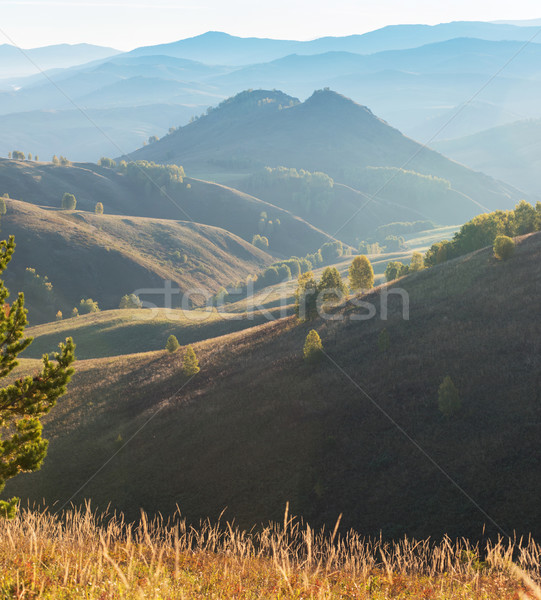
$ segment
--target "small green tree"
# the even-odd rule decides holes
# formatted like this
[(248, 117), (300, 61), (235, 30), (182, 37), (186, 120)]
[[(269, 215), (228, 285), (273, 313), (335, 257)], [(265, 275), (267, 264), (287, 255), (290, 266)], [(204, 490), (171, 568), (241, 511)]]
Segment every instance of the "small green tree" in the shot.
[(390, 261), (387, 265), (385, 272), (385, 277), (388, 282), (396, 279), (404, 273), (405, 266), (403, 263), (396, 261)]
[(269, 246), (269, 241), (267, 237), (256, 234), (255, 236), (254, 234), (252, 241), (252, 245), (253, 245), (258, 248), (265, 251), (268, 250)]
[(168, 352), (173, 353), (177, 351), (180, 346), (180, 345), (177, 339), (174, 335), (170, 335), (167, 341), (165, 348)]
[(53, 155), (52, 159), (52, 163), (55, 165), (59, 165), (60, 163), (60, 162), (59, 158), (55, 155)]
[(81, 299), (78, 310), (78, 314), (82, 314), (95, 313), (100, 311), (99, 307), (97, 302), (92, 300), (91, 297), (87, 299)]
[(70, 193), (67, 192), (63, 194), (61, 205), (62, 209), (67, 210), (75, 210), (76, 206), (76, 199), (74, 195)]
[(77, 308), (75, 306), (72, 310), (71, 315), (72, 318), (74, 318), (79, 316), (79, 312)]
[(59, 321), (63, 319), (63, 315), (62, 311), (58, 310), (55, 317), (57, 321)]
[(193, 348), (190, 344), (186, 349), (183, 359), (183, 373), (187, 376), (191, 377), (199, 373), (200, 369), (197, 357)]
[(446, 417), (450, 417), (458, 413), (461, 407), (461, 401), (459, 393), (450, 376), (446, 376), (438, 389), (438, 406), (441, 413)]
[(384, 328), (380, 333), (378, 337), (378, 348), (381, 353), (384, 353), (388, 351), (390, 346), (390, 336), (386, 328)]
[(318, 284), (319, 300), (323, 302), (335, 302), (341, 300), (347, 293), (347, 286), (343, 281), (338, 270), (334, 267), (326, 267)]
[(303, 349), (303, 355), (305, 362), (310, 363), (314, 363), (321, 359), (323, 355), (323, 347), (321, 339), (319, 335), (316, 330), (312, 329), (307, 335)]
[(15, 160), (25, 160), (26, 157), (25, 156), (24, 152), (15, 150), (12, 153), (12, 158)]
[(417, 271), (424, 269), (424, 258), (422, 254), (418, 252), (413, 252), (411, 259), (410, 265), (409, 266), (409, 270), (414, 272)]
[[(43, 357), (43, 368), (38, 375), (19, 378), (0, 391), (0, 492), (4, 489), (6, 481), (21, 473), (35, 471), (40, 468), (47, 452), (48, 442), (42, 438), (42, 427), (40, 419), (52, 409), (59, 397), (63, 395), (74, 371), (71, 365), (75, 361), (73, 341), (69, 337), (51, 360), (46, 353)], [(4, 307), (0, 312), (0, 378), (6, 377), (18, 365), (17, 356), (31, 344), (33, 338), (23, 338), (27, 320), (23, 294), (19, 294), (18, 298), (10, 306), (6, 301), (10, 293), (0, 279), (0, 306)], [(8, 241), (0, 241), (0, 273), (4, 272), (13, 255), (15, 247), (14, 237), (10, 237)], [(18, 499), (14, 498), (7, 501), (0, 501), (0, 516), (11, 518), (15, 515)]]
[(101, 202), (97, 202), (95, 206), (95, 214), (100, 215), (102, 215), (104, 212), (104, 208), (102, 203)]
[(0, 215), (5, 215), (7, 211), (6, 203), (4, 197), (3, 197), (1, 198), (0, 199)]
[(298, 285), (295, 294), (295, 311), (296, 315), (301, 321), (312, 320), (317, 316), (317, 296), (318, 290), (317, 283), (311, 271), (302, 274), (298, 279)]
[(349, 277), (350, 287), (353, 291), (368, 290), (374, 287), (374, 272), (369, 259), (364, 255), (354, 257), (349, 269)]
[(500, 235), (496, 237), (494, 242), (493, 249), (495, 257), (500, 260), (506, 260), (510, 258), (514, 253), (515, 249), (515, 243), (513, 239), (504, 235)]
[(98, 161), (98, 165), (101, 166), (108, 168), (112, 168), (111, 169), (116, 167), (116, 163), (113, 159), (106, 157), (101, 157)]
[(132, 293), (133, 294), (127, 294), (122, 297), (118, 307), (121, 309), (138, 309), (142, 308), (143, 304), (140, 298), (136, 295)]

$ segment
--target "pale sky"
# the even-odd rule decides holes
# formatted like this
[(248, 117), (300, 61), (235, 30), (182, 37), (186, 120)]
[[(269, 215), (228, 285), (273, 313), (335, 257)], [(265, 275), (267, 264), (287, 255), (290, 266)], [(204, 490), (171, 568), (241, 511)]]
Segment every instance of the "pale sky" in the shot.
[(5, 33), (18, 45), (29, 48), (59, 43), (73, 43), (86, 42), (128, 50), (138, 46), (169, 42), (203, 33), (210, 30), (224, 31), (233, 35), (307, 40), (327, 35), (339, 36), (366, 32), (389, 24), (406, 23), (421, 23), (432, 24), (456, 20), (512, 20), (541, 18), (541, 6), (538, 0), (392, 0), (201, 0), (197, 2), (188, 0), (0, 0), (0, 43), (8, 43)]

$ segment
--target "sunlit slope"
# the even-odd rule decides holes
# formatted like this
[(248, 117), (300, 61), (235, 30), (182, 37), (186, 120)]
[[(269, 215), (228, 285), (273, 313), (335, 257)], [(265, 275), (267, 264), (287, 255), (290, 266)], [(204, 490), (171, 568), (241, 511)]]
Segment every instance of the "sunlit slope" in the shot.
[[(197, 287), (213, 294), (221, 285), (258, 271), (273, 260), (270, 256), (238, 237), (222, 229), (188, 222), (93, 214), (80, 211), (66, 211), (45, 209), (23, 202), (7, 200), (7, 214), (2, 217), (2, 232), (4, 236), (15, 235), (17, 246), (16, 252), (6, 276), (12, 292), (24, 288), (26, 267), (32, 267), (52, 282), (58, 306), (62, 310), (73, 307), (82, 298), (92, 297), (104, 308), (117, 308), (122, 296), (143, 288), (164, 289), (164, 281), (171, 280), (184, 292)], [(147, 300), (163, 306), (163, 294)]]
[(263, 211), (269, 220), (281, 222), (269, 236), (272, 252), (287, 256), (302, 255), (314, 251), (330, 239), (328, 235), (287, 211), (273, 206), (254, 197), (225, 186), (188, 178), (184, 179), (184, 185), (163, 191), (152, 175), (146, 177), (141, 173), (140, 181), (131, 179), (114, 169), (100, 167), (91, 163), (83, 163), (67, 166), (0, 159), (0, 195), (7, 192), (11, 197), (42, 206), (59, 207), (64, 192), (73, 193), (77, 199), (77, 208), (93, 213), (96, 202), (102, 202), (106, 214), (111, 214), (191, 221), (225, 229), (251, 243), (254, 234), (260, 233), (258, 226)]

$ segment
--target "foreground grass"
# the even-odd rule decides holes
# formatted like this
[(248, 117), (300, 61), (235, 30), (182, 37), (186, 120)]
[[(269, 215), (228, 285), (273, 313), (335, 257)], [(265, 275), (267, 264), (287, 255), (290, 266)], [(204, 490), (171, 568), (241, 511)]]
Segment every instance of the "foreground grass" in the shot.
[[(256, 533), (240, 531), (229, 524), (220, 526), (204, 522), (197, 529), (190, 527), (177, 515), (167, 524), (158, 519), (150, 523), (143, 513), (139, 523), (128, 524), (116, 516), (99, 518), (87, 508), (65, 513), (62, 519), (47, 512), (22, 511), (14, 521), (0, 521), (0, 598), (92, 599), (140, 598), (165, 599), (232, 598), (245, 599), (326, 598), (357, 599), (412, 598), (442, 600), (535, 598), (533, 578), (539, 575), (540, 546), (531, 540), (526, 543), (489, 543), (482, 549), (463, 540), (452, 543), (448, 538), (438, 544), (405, 539), (395, 543), (364, 539), (352, 531), (343, 537), (334, 532), (316, 532), (286, 515), (282, 525), (272, 525)], [(520, 569), (510, 562), (513, 556)]]

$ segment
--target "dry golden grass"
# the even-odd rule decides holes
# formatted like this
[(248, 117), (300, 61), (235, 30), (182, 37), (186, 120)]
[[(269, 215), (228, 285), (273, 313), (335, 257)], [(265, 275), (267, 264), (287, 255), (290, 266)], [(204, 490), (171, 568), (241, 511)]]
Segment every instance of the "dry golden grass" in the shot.
[(490, 543), (482, 548), (463, 540), (453, 542), (446, 538), (440, 543), (403, 539), (392, 544), (379, 539), (364, 539), (353, 531), (341, 537), (336, 530), (316, 532), (286, 513), (283, 524), (274, 524), (256, 532), (241, 531), (232, 524), (202, 522), (198, 528), (188, 527), (178, 514), (166, 523), (159, 519), (149, 522), (143, 513), (138, 523), (128, 524), (118, 515), (97, 516), (87, 506), (85, 510), (68, 511), (60, 518), (49, 513), (24, 510), (12, 521), (0, 521), (0, 598), (45, 598), (54, 599), (79, 598), (100, 600), (122, 598), (182, 599), (215, 598), (241, 599), (274, 598), (320, 599), (327, 598), (357, 599), (412, 598), (440, 600), (541, 598), (535, 579), (539, 579), (541, 547), (532, 540)]

